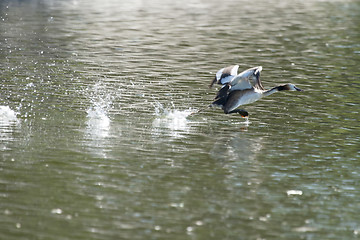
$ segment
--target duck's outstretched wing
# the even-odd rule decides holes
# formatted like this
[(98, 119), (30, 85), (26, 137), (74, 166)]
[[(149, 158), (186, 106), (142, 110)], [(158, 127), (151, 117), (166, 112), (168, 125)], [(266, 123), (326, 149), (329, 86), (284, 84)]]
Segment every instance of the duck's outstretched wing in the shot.
[(211, 88), (215, 83), (223, 85), (231, 81), (236, 76), (238, 71), (239, 65), (233, 65), (221, 69), (217, 72), (215, 77), (209, 86)]
[(260, 74), (262, 70), (262, 66), (257, 66), (259, 67), (254, 67), (246, 70), (242, 72), (235, 77), (234, 77), (230, 83), (231, 87), (228, 91), (241, 90), (250, 89), (254, 87), (260, 90), (264, 90), (264, 88), (260, 80)]

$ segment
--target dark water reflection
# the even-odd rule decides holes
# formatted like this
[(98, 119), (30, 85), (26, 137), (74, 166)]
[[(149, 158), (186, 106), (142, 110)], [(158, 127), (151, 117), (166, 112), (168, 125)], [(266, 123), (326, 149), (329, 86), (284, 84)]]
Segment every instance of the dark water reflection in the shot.
[[(359, 210), (359, 120), (360, 4), (356, 1), (218, 1), (187, 0), (179, 2), (165, 1), (30, 1), (0, 1), (0, 78), (0, 151), (0, 239), (282, 239), (351, 239), (360, 235)], [(190, 113), (208, 106), (216, 91), (206, 88), (217, 70), (236, 62), (241, 69), (263, 65), (263, 83), (267, 88), (289, 81), (304, 89), (303, 93), (279, 93), (246, 107), (250, 114), (249, 123), (236, 116), (226, 116), (217, 109), (209, 109), (196, 116)]]

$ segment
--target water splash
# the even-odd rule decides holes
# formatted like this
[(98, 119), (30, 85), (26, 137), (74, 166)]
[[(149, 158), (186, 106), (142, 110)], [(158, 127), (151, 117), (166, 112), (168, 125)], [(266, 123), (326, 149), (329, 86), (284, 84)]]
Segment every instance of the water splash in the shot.
[(16, 115), (18, 114), (9, 107), (10, 106), (0, 106), (0, 126), (3, 127), (9, 126), (15, 124), (17, 124), (19, 121)]
[(104, 159), (108, 158), (107, 147), (111, 141), (109, 137), (110, 135), (111, 124), (111, 120), (109, 116), (109, 111), (112, 105), (112, 95), (103, 83), (96, 83), (90, 91), (85, 94), (89, 97), (90, 105), (87, 110), (85, 136), (85, 146), (88, 148), (89, 152), (95, 156), (104, 158)]
[(158, 132), (159, 129), (168, 130), (167, 132), (176, 137), (181, 137), (183, 133), (188, 133), (190, 130), (190, 126), (188, 125), (189, 121), (188, 116), (195, 112), (195, 111), (190, 108), (188, 109), (183, 110), (173, 109), (164, 108), (162, 104), (158, 103), (157, 103), (153, 106), (155, 106), (155, 114), (156, 118), (153, 122), (153, 127), (156, 131), (154, 132)]
[(99, 83), (94, 85), (92, 94), (90, 97), (91, 106), (87, 109), (87, 122), (86, 120), (87, 128), (87, 132), (93, 137), (99, 137), (103, 138), (108, 136), (109, 134), (110, 125), (111, 121), (108, 115), (108, 112), (112, 103), (110, 95), (106, 93), (103, 86)]
[(105, 137), (108, 135), (110, 126), (110, 119), (107, 115), (107, 111), (103, 108), (100, 106), (91, 106), (87, 111), (87, 123), (86, 121), (88, 132), (92, 135), (100, 136), (101, 137)]
[(245, 121), (241, 121), (244, 119), (242, 118), (238, 118), (241, 120), (237, 120), (233, 122), (231, 123), (233, 124), (240, 124), (244, 126), (244, 127), (248, 127), (251, 123), (251, 120), (250, 122), (248, 117), (245, 117)]
[(0, 106), (0, 139), (1, 141), (0, 146), (0, 150), (4, 150), (8, 148), (7, 143), (11, 141), (13, 138), (13, 133), (20, 122), (18, 118), (17, 117), (17, 113), (11, 109), (10, 108), (9, 106)]

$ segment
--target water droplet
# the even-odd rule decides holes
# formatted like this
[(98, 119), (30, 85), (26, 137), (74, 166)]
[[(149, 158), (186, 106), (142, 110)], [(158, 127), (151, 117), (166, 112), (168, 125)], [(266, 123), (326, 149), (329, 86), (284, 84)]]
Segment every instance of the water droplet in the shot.
[(304, 193), (300, 190), (288, 190), (287, 193), (288, 196), (293, 195), (301, 195)]
[(200, 221), (196, 221), (195, 224), (198, 226), (202, 226), (204, 223), (203, 222), (199, 220)]
[(62, 209), (58, 208), (56, 209), (52, 209), (51, 212), (53, 214), (62, 214)]

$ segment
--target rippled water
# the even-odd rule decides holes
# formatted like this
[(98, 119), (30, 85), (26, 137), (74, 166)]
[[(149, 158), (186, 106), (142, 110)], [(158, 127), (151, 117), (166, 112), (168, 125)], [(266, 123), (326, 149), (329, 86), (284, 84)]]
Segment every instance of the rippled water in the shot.
[[(359, 162), (360, 5), (358, 1), (215, 1), (187, 0), (176, 2), (164, 0), (150, 1), (53, 1), (0, 1), (0, 80), (0, 151), (0, 239), (353, 239), (360, 235), (359, 206), (360, 167)], [(250, 115), (249, 122), (236, 115), (224, 115), (221, 110), (208, 108), (217, 90), (207, 88), (217, 70), (231, 64), (239, 64), (241, 70), (261, 65), (263, 85), (268, 88), (290, 81), (306, 91), (278, 93), (245, 107)]]

